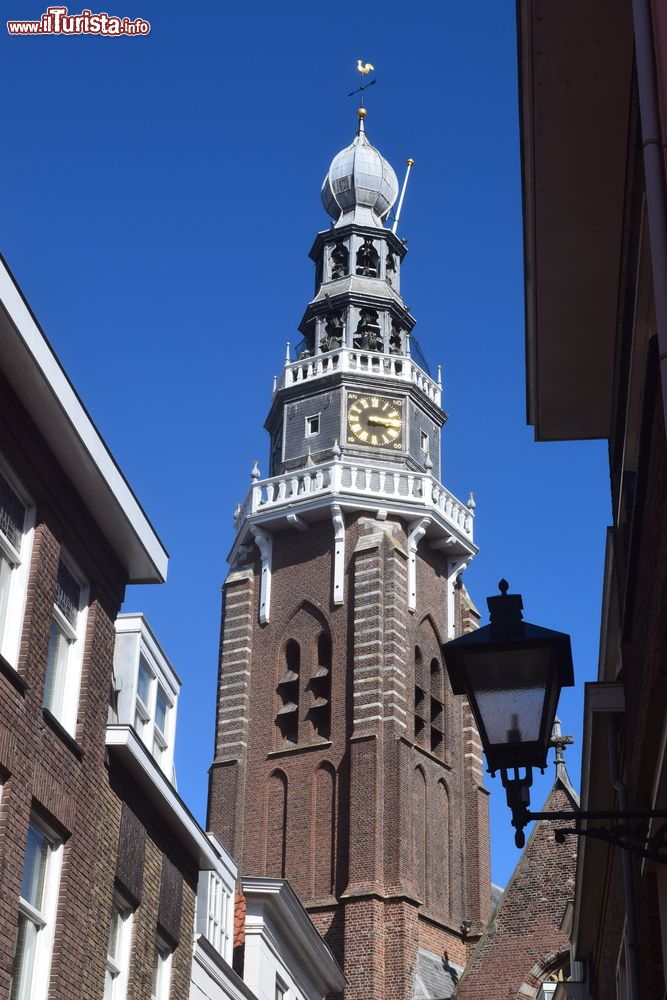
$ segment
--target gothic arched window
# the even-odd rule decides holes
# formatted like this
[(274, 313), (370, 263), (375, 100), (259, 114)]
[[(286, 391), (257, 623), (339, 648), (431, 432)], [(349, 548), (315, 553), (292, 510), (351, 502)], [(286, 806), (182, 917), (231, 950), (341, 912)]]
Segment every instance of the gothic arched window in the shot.
[(283, 742), (296, 744), (298, 740), (299, 708), (299, 686), (301, 653), (299, 644), (291, 638), (285, 645), (277, 687), (277, 691), (279, 704), (276, 719), (277, 728)]

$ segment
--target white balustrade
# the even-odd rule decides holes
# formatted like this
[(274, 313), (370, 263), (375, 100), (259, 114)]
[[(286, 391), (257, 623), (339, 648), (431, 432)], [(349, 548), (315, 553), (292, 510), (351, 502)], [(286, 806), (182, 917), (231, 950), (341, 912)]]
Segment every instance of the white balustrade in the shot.
[(288, 472), (280, 476), (254, 482), (243, 504), (238, 507), (233, 519), (238, 529), (248, 515), (269, 510), (273, 508), (288, 507), (295, 501), (324, 494), (371, 497), (377, 500), (407, 502), (418, 508), (435, 511), (471, 541), (473, 537), (474, 510), (456, 498), (430, 474), (422, 474), (388, 466), (380, 467), (364, 465), (344, 459), (339, 459), (316, 466)]
[(274, 387), (274, 391), (306, 381), (325, 377), (335, 372), (354, 372), (412, 383), (428, 396), (437, 406), (441, 404), (441, 387), (432, 379), (410, 357), (361, 350), (344, 347), (335, 351), (316, 355), (286, 364)]

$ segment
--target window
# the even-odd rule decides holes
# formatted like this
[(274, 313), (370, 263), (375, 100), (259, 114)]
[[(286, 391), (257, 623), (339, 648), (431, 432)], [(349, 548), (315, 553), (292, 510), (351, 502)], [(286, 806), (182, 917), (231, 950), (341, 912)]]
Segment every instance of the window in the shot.
[(168, 945), (159, 938), (156, 947), (156, 952), (153, 977), (153, 987), (152, 1000), (168, 1000), (170, 988), (172, 951)]
[(25, 597), (34, 522), (34, 509), (30, 509), (9, 477), (0, 467), (0, 653), (12, 666), (16, 666)]
[(77, 717), (86, 616), (86, 608), (88, 591), (62, 559), (59, 563), (53, 615), (49, 639), (44, 705), (69, 733), (73, 735)]
[(153, 756), (160, 765), (168, 745), (166, 737), (168, 708), (169, 708), (168, 699), (166, 693), (158, 682), (157, 687), (153, 745)]
[(320, 413), (306, 417), (306, 427), (305, 436), (307, 437), (319, 434), (320, 430)]
[(275, 1000), (286, 1000), (288, 987), (276, 976), (275, 989)]
[(150, 750), (155, 760), (162, 768), (165, 764), (170, 741), (172, 700), (145, 657), (141, 655), (139, 660), (134, 721), (135, 730), (144, 743)]
[(203, 934), (220, 955), (230, 962), (232, 951), (233, 901), (232, 892), (214, 871), (201, 871), (199, 877), (197, 908), (197, 931)]
[(299, 702), (300, 646), (295, 640), (290, 639), (285, 646), (282, 669), (277, 688), (279, 704), (276, 720), (279, 734), (283, 743), (298, 743)]
[(131, 942), (132, 918), (132, 909), (120, 895), (115, 894), (112, 907), (106, 967), (105, 981), (104, 1000), (124, 1000), (127, 992)]
[(315, 665), (309, 685), (311, 696), (309, 714), (313, 727), (315, 736), (324, 739), (329, 739), (331, 734), (331, 680), (332, 646), (329, 636), (325, 633), (321, 633), (317, 640), (316, 653), (317, 662)]
[(429, 451), (429, 434), (422, 430), (420, 432), (420, 447), (423, 452), (428, 453)]
[(59, 882), (62, 859), (62, 843), (37, 820), (33, 819), (29, 825), (20, 894), (18, 923), (12, 973), (10, 1000), (45, 1000), (48, 990)]
[(150, 721), (150, 713), (149, 709), (151, 684), (153, 677), (143, 657), (140, 658), (137, 682), (137, 691), (135, 717), (134, 725), (138, 735), (142, 737)]

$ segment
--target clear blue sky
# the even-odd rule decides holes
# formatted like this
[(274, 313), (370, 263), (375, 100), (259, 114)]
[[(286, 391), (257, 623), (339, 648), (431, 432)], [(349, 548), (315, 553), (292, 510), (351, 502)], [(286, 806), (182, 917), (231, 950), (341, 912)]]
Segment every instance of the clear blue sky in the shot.
[[(268, 443), (262, 424), (270, 402), (271, 383), (312, 292), (313, 268), (306, 254), (317, 231), (328, 226), (318, 193), (329, 160), (353, 137), (357, 57), (374, 62), (378, 83), (369, 94), (368, 134), (401, 175), (407, 155), (416, 160), (399, 230), (410, 247), (403, 275), (403, 293), (418, 322), (416, 333), (430, 362), (443, 364), (448, 422), (443, 439), (444, 481), (461, 499), (476, 491), (479, 555), (466, 574), (468, 588), (482, 610), (502, 575), (523, 593), (527, 620), (572, 633), (578, 687), (560, 702), (564, 730), (578, 737), (567, 758), (574, 783), (579, 782), (582, 683), (596, 673), (604, 531), (610, 513), (605, 443), (535, 444), (525, 421), (523, 296), (514, 0), (400, 2), (336, 6), (302, 2), (230, 4), (114, 0), (100, 9), (151, 21), (150, 37), (121, 40), (83, 37), (1, 38), (4, 89), (0, 245), (52, 344), (172, 555), (167, 586), (129, 589), (125, 610), (144, 610), (183, 680), (177, 748), (179, 790), (202, 821), (212, 746), (220, 597), (232, 535), (232, 509), (246, 493), (255, 457), (267, 472)], [(491, 779), (493, 868), (495, 880), (505, 883), (517, 858), (502, 791)], [(37, 19), (47, 5), (7, 0), (4, 17)], [(536, 808), (549, 790), (546, 779), (534, 789)]]

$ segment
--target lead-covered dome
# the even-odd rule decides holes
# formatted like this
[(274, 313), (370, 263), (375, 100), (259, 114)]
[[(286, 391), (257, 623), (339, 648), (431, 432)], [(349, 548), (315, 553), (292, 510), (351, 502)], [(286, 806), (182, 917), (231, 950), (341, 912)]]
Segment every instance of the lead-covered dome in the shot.
[(352, 144), (338, 153), (334, 158), (323, 183), (321, 195), (325, 209), (338, 226), (353, 222), (363, 225), (371, 225), (381, 227), (397, 198), (399, 187), (396, 175), (392, 167), (368, 141), (364, 128), (364, 115), (360, 115), (359, 131)]

